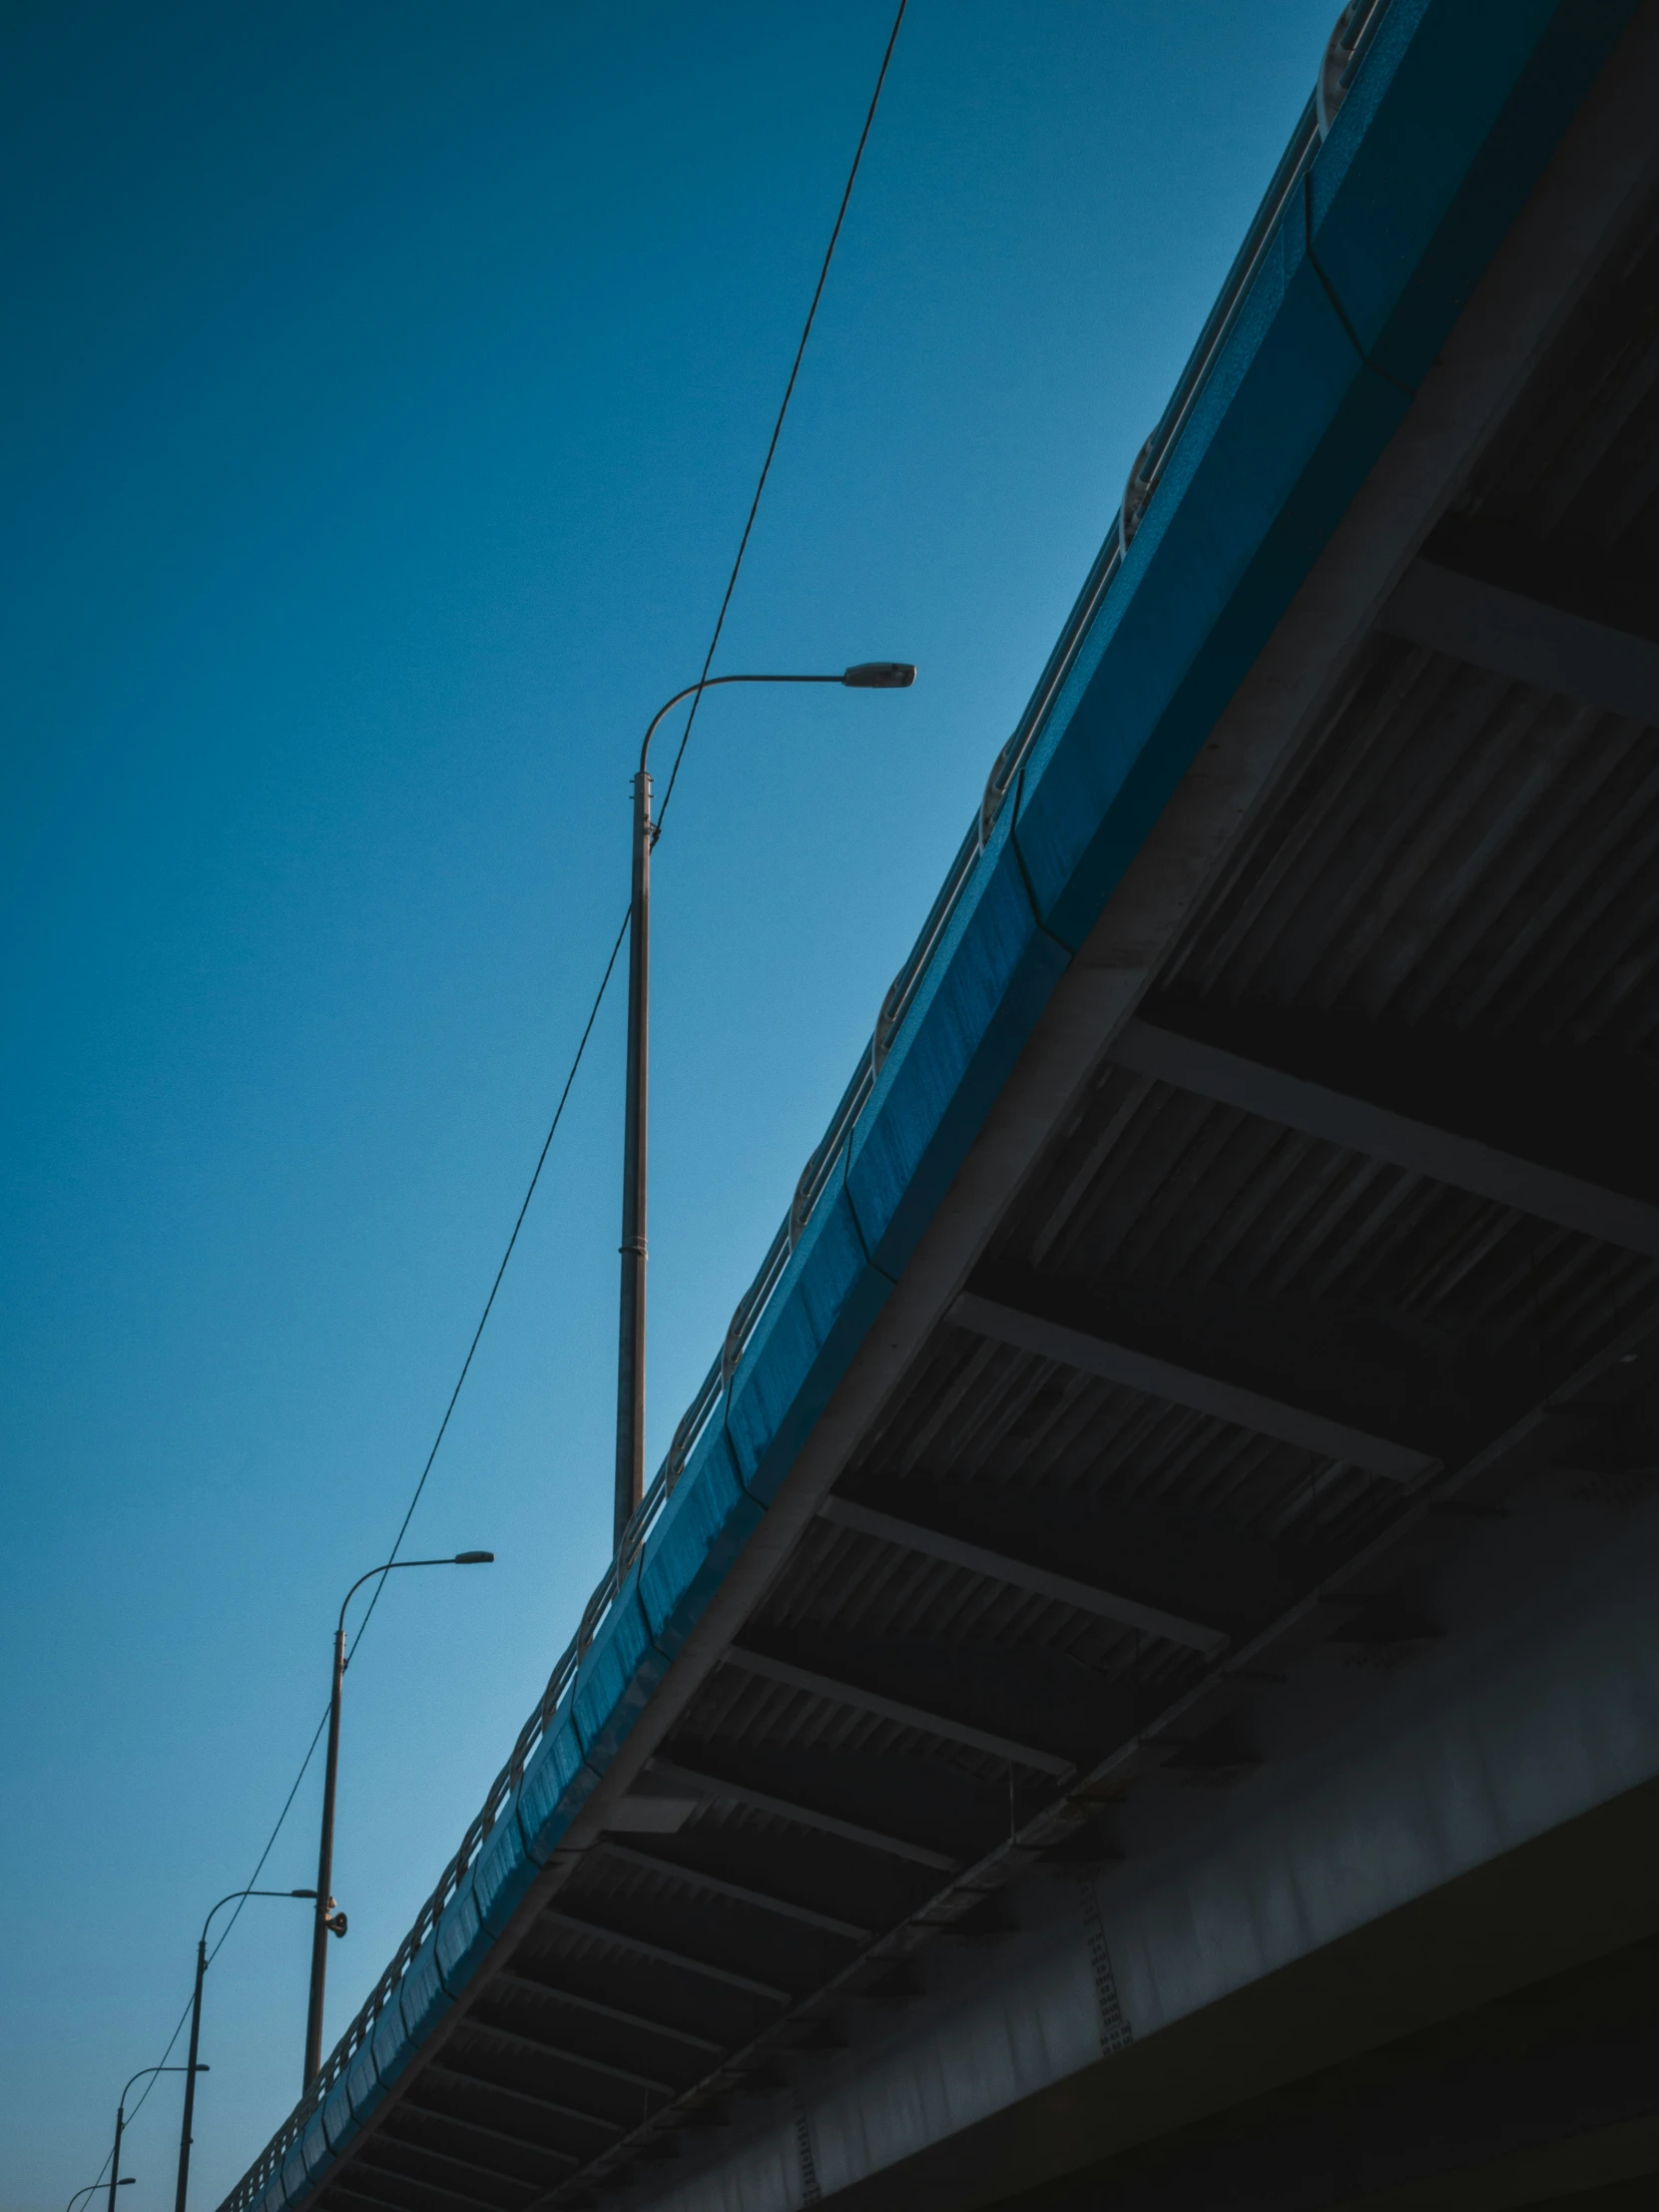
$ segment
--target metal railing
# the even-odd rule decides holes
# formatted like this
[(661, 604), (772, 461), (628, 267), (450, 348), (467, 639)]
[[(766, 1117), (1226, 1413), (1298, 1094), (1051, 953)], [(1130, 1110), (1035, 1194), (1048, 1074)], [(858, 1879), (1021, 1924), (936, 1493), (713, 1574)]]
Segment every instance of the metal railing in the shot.
[(1388, 0), (1358, 0), (1341, 15), (1325, 55), (1317, 97), (1310, 99), (1158, 424), (1136, 456), (1114, 529), (1097, 557), (1017, 726), (992, 763), (977, 817), (963, 839), (908, 955), (883, 998), (874, 1029), (822, 1140), (807, 1162), (786, 1218), (731, 1321), (721, 1352), (680, 1420), (663, 1463), (630, 1520), (571, 1640), (457, 1850), (367, 1999), (328, 2056), (313, 2084), (221, 2207), (221, 2212), (250, 2212), (394, 1999), (406, 1972), (504, 1811), (516, 1798), (529, 1760), (557, 1717), (583, 1658), (628, 1576), (712, 1415), (732, 1386), (745, 1351), (851, 1136), (1003, 809), (1047, 721), (1224, 346), (1263, 260), (1387, 8)]

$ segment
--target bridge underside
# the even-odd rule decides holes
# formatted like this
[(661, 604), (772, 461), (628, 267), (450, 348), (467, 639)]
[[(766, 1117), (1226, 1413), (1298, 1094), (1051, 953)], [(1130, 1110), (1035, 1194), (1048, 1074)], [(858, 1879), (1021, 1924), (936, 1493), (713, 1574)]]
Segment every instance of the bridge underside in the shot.
[(1643, 9), (1593, 88), (1367, 476), (1093, 921), (836, 1387), (507, 1927), (373, 2115), (289, 2201), (331, 2212), (517, 2212), (615, 2202), (692, 2212), (784, 2212), (828, 2194), (926, 2205), (1392, 2206), (1652, 2202), (1659, 2148), (1659, 202), (1652, 148), (1659, 24)]
[(1651, 1877), (1659, 1847), (1659, 1788), (1648, 1786), (1594, 1811), (1245, 1986), (844, 2192), (860, 2212), (995, 2203), (1029, 2212), (1107, 2205), (1115, 2212), (1400, 2211), (1433, 2207), (1475, 2212), (1539, 2203), (1614, 2211), (1655, 2202), (1659, 2183), (1659, 1922)]

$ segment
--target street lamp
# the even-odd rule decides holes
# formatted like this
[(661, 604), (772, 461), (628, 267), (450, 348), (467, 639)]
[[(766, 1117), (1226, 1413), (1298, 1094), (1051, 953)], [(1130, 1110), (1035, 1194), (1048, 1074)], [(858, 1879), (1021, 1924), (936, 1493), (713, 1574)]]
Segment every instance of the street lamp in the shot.
[[(74, 2207), (83, 2199), (105, 2186), (101, 2181), (87, 2185), (73, 2195), (66, 2207), (66, 2212), (74, 2212)], [(136, 2177), (122, 2177), (116, 2186), (130, 2186), (135, 2184)]]
[(654, 835), (648, 754), (656, 729), (675, 705), (701, 691), (725, 684), (835, 684), (854, 689), (907, 689), (917, 674), (912, 664), (875, 662), (853, 666), (838, 674), (739, 674), (710, 678), (674, 694), (653, 719), (642, 743), (639, 772), (635, 778), (627, 1048), (625, 1146), (622, 1223), (614, 1527), (614, 1548), (619, 1550), (623, 1532), (644, 1491), (650, 913), (650, 858)]
[(495, 1555), (488, 1550), (473, 1550), (442, 1558), (390, 1561), (365, 1572), (350, 1586), (340, 1607), (334, 1642), (323, 1800), (309, 1985), (302, 2092), (308, 2089), (320, 2070), (322, 2021), (326, 1967), (326, 1941), (329, 1934), (342, 1937), (346, 1932), (346, 1915), (336, 1909), (330, 1886), (342, 1685), (346, 1659), (343, 1622), (351, 1596), (367, 1582), (390, 1571), (413, 1567), (468, 1566), (493, 1562)]
[(249, 1897), (311, 1900), (317, 1894), (311, 1890), (299, 1889), (281, 1892), (259, 1889), (246, 1889), (222, 1898), (209, 1913), (199, 1939), (192, 2005), (183, 2117), (176, 2194), (176, 2212), (185, 2212), (193, 2126), (196, 2074), (211, 2069), (197, 2064), (205, 1972), (208, 1964), (207, 1941), (212, 1920), (226, 1904)]
[(126, 2185), (126, 2180), (118, 2180), (125, 2120), (125, 2097), (136, 2081), (163, 2072), (189, 2072), (193, 2081), (195, 2071), (210, 2070), (204, 2066), (199, 2068), (195, 2067), (195, 2051), (193, 2046), (191, 2068), (164, 2064), (141, 2069), (128, 2080), (119, 2099), (108, 2189), (108, 2212), (115, 2212), (117, 2186)]

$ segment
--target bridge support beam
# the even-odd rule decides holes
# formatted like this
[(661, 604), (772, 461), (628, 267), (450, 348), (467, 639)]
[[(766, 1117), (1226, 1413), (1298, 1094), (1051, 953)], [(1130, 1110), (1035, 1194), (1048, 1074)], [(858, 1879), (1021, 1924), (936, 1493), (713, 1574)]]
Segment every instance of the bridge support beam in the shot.
[(1402, 1482), (1417, 1479), (1437, 1462), (1430, 1454), (1216, 1377), (1198, 1373), (1127, 1346), (970, 1292), (957, 1297), (947, 1317), (954, 1326), (1308, 1450)]
[(955, 1873), (958, 1862), (951, 1856), (920, 1843), (841, 1818), (823, 1809), (767, 1791), (735, 1779), (691, 1770), (657, 1759), (653, 1770), (696, 1788), (708, 1799), (725, 1798), (873, 1851), (942, 1873)]
[(760, 1891), (685, 1862), (661, 1858), (619, 1843), (607, 1833), (596, 1847), (609, 1857), (662, 1877), (666, 1876), (692, 1890), (716, 1896), (794, 1921), (831, 1936), (862, 1942), (873, 1933), (865, 1927), (769, 1892)]
[(1058, 1573), (1012, 1555), (833, 1495), (819, 1508), (822, 1519), (998, 1580), (1214, 1657), (1227, 1650), (1229, 1637), (1219, 1628)]
[(1496, 673), (1564, 695), (1583, 705), (1659, 726), (1659, 644), (1419, 557), (1411, 563), (1379, 618), (1379, 627), (1388, 633)]
[(909, 1704), (876, 1691), (740, 1646), (730, 1647), (724, 1663), (747, 1673), (903, 1725), (1062, 1780), (1075, 1771), (1073, 1762), (1055, 1754)]
[(1193, 1036), (1137, 1018), (1127, 1023), (1111, 1046), (1111, 1058), (1122, 1067), (1568, 1229), (1652, 1257), (1659, 1257), (1659, 1206), (1360, 1097)]

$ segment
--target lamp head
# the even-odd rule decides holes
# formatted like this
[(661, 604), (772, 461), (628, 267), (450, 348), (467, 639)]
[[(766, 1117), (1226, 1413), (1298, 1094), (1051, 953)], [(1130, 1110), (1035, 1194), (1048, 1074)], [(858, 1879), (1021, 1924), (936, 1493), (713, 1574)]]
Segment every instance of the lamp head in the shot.
[(455, 1555), (452, 1563), (463, 1565), (493, 1563), (496, 1555), (490, 1550), (470, 1550)]
[(288, 1893), (291, 1897), (299, 1899), (314, 1900), (317, 1894), (314, 1889), (294, 1889)]
[(914, 683), (917, 671), (914, 665), (894, 662), (870, 662), (846, 668), (840, 681), (846, 688), (885, 689), (909, 688)]

